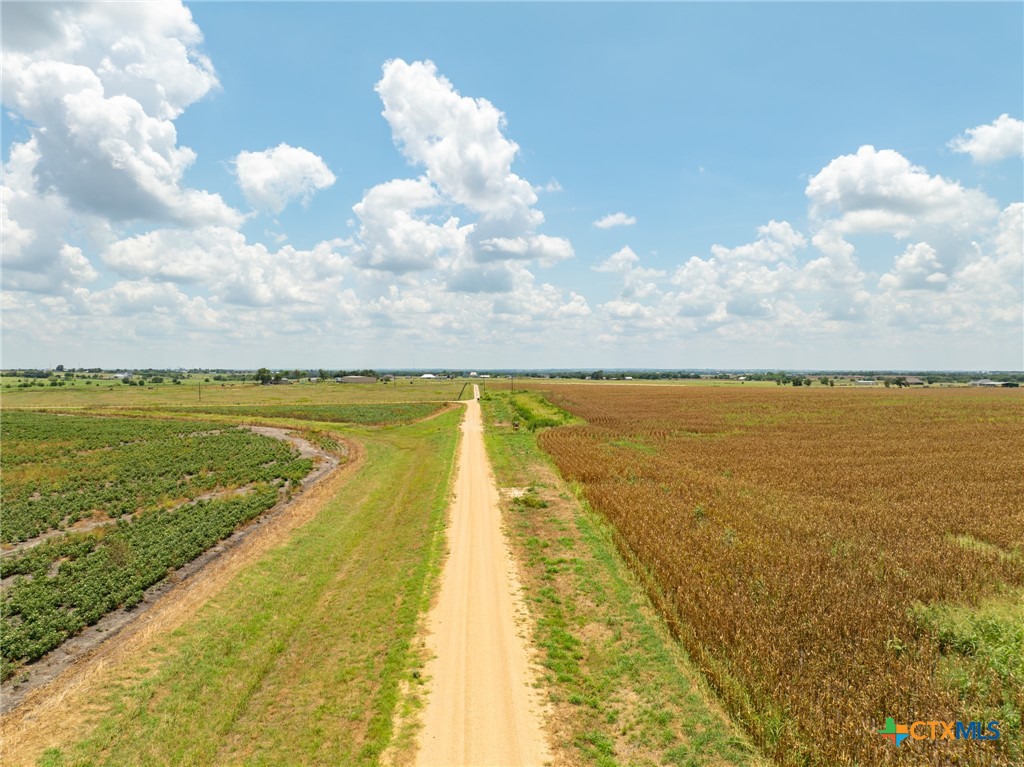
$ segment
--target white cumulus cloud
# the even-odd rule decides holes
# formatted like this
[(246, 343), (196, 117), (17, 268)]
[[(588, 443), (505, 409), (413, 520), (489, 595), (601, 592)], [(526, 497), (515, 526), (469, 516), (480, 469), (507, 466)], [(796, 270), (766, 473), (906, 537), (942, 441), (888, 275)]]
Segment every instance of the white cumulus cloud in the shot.
[(963, 134), (952, 139), (948, 145), (955, 152), (969, 154), (975, 162), (989, 163), (1012, 157), (1024, 157), (1024, 121), (1010, 117), (1005, 112), (991, 123), (968, 129)]
[(543, 222), (543, 215), (530, 207), (538, 200), (532, 186), (513, 172), (510, 167), (519, 150), (518, 145), (503, 135), (506, 122), (504, 114), (487, 100), (462, 97), (431, 61), (416, 61), (409, 64), (399, 58), (386, 63), (376, 89), (384, 105), (383, 115), (390, 125), (396, 145), (410, 161), (425, 167), (427, 177), (451, 200), (493, 219), (516, 221), (519, 225), (536, 226)]
[(242, 151), (235, 157), (235, 169), (239, 185), (246, 199), (255, 210), (272, 214), (280, 213), (292, 200), (300, 199), (305, 205), (317, 191), (327, 188), (335, 183), (336, 178), (321, 157), (303, 148), (282, 143), (277, 147), (259, 152)]
[(223, 303), (245, 306), (317, 306), (322, 310), (331, 302), (351, 268), (350, 259), (339, 252), (347, 247), (347, 242), (338, 240), (320, 243), (309, 250), (299, 250), (287, 245), (273, 252), (261, 243), (249, 243), (242, 233), (228, 227), (204, 227), (195, 229), (161, 229), (113, 242), (103, 255), (104, 264), (130, 280), (147, 280), (201, 287), (209, 296)]
[(864, 145), (854, 154), (837, 157), (810, 180), (805, 191), (810, 203), (811, 216), (818, 218), (835, 218), (841, 230), (847, 233), (872, 232), (888, 232), (906, 238), (926, 226), (956, 226), (974, 228), (998, 214), (994, 201), (978, 190), (966, 189), (958, 183), (930, 173), (893, 150), (876, 150), (873, 146)]
[(934, 249), (927, 243), (922, 242), (909, 245), (905, 251), (896, 258), (893, 269), (882, 276), (879, 282), (880, 287), (884, 289), (925, 289), (938, 290), (943, 288), (949, 279), (938, 260)]
[[(64, 242), (64, 233), (73, 217), (65, 201), (57, 194), (36, 192), (33, 173), (39, 156), (35, 138), (12, 146), (9, 161), (3, 166), (3, 183), (0, 187), (0, 224), (3, 234), (2, 261), (4, 287), (46, 294), (61, 292), (96, 279), (98, 274), (80, 247)], [(109, 229), (102, 220), (92, 216), (79, 216), (78, 227), (86, 239), (96, 243), (104, 241)]]
[(621, 249), (607, 258), (599, 264), (593, 267), (595, 271), (604, 272), (626, 272), (639, 262), (639, 257), (628, 245)]
[(796, 253), (806, 245), (806, 239), (787, 222), (773, 220), (758, 229), (758, 240), (731, 248), (716, 244), (712, 246), (709, 259), (692, 257), (674, 273), (671, 282), (680, 289), (676, 297), (681, 314), (691, 316), (724, 317), (726, 313), (739, 317), (763, 317), (775, 314), (779, 304), (791, 301), (798, 272)]
[(372, 187), (353, 208), (360, 225), (356, 252), (365, 267), (398, 275), (430, 269), (441, 269), (451, 290), (463, 292), (508, 292), (518, 272), (513, 262), (534, 262), (545, 267), (575, 255), (570, 240), (537, 232), (545, 217), (535, 206), (538, 197), (532, 185), (511, 170), (520, 147), (505, 136), (506, 116), (486, 99), (462, 96), (430, 61), (407, 62), (397, 59), (386, 62), (377, 88), (396, 146), (411, 163), (424, 169), (418, 179), (396, 179)]
[(468, 234), (468, 228), (459, 226), (459, 218), (449, 217), (442, 224), (434, 223), (425, 211), (439, 206), (442, 200), (436, 189), (424, 176), (418, 179), (397, 179), (372, 187), (353, 209), (360, 223), (359, 235), (364, 266), (371, 268), (400, 274), (439, 267), (442, 252), (459, 252), (464, 248)]
[[(37, 9), (14, 8), (10, 18), (5, 5), (3, 68), (4, 102), (29, 122), (39, 157), (34, 170), (38, 190), (61, 195), (72, 210), (99, 215), (113, 221), (152, 219), (184, 224), (239, 223), (242, 218), (218, 195), (182, 186), (184, 171), (196, 160), (193, 150), (178, 145), (174, 121), (187, 107), (219, 85), (211, 62), (197, 50), (203, 38), (190, 13), (180, 2), (158, 3), (89, 3), (44, 6)], [(19, 30), (34, 29), (22, 38)]]
[[(839, 254), (844, 250), (852, 254), (854, 246), (847, 240), (861, 234), (887, 234), (902, 243), (893, 249), (896, 253), (910, 243), (925, 243), (933, 250), (937, 268), (928, 274), (949, 274), (975, 258), (977, 242), (988, 237), (999, 214), (997, 202), (979, 189), (966, 188), (959, 183), (930, 173), (894, 150), (877, 150), (871, 146), (862, 146), (856, 153), (836, 158), (810, 180), (805, 191), (809, 201), (814, 243), (848, 274), (854, 272)], [(929, 286), (938, 289), (944, 283), (935, 276)], [(897, 284), (908, 284), (902, 276)]]
[(623, 285), (619, 297), (623, 299), (645, 298), (660, 293), (657, 281), (666, 276), (666, 272), (661, 270), (645, 268), (640, 266), (640, 258), (629, 246), (625, 246), (594, 267), (594, 271), (619, 274)]
[[(196, 158), (191, 149), (179, 145), (174, 121), (187, 107), (219, 85), (211, 62), (200, 53), (202, 35), (181, 3), (48, 5), (16, 4), (4, 9), (4, 104), (25, 121), (30, 139), (10, 145), (0, 197), (0, 224), (3, 228), (4, 344), (29, 356), (44, 343), (49, 351), (86, 349), (154, 364), (203, 348), (245, 365), (272, 345), (330, 350), (347, 355), (360, 346), (371, 358), (398, 338), (425, 350), (477, 345), (502, 352), (508, 344), (581, 343), (591, 311), (585, 296), (538, 280), (529, 267), (551, 265), (574, 256), (570, 240), (539, 231), (544, 219), (534, 188), (511, 169), (519, 147), (505, 136), (505, 117), (487, 100), (462, 97), (430, 62), (388, 62), (378, 88), (398, 149), (418, 170), (418, 176), (377, 183), (353, 207), (354, 239), (329, 239), (304, 250), (269, 231), (266, 245), (238, 231), (245, 218), (214, 194), (185, 186), (184, 173)], [(253, 209), (274, 214), (336, 182), (324, 160), (308, 150), (283, 143), (263, 152), (239, 152), (233, 165), (239, 185)], [(557, 191), (553, 179), (543, 190)]]
[(563, 188), (556, 178), (552, 178), (547, 184), (539, 185), (534, 185), (534, 190), (537, 192), (553, 193), (562, 192)]
[(597, 228), (606, 229), (618, 226), (630, 226), (635, 224), (637, 220), (634, 216), (628, 215), (622, 212), (618, 212), (604, 216), (592, 224)]

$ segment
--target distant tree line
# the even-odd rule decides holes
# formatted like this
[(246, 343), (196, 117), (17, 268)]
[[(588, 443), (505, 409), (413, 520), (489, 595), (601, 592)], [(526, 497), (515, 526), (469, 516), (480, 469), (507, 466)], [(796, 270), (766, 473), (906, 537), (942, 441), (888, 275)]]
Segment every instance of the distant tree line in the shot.
[[(905, 386), (907, 376), (916, 376), (929, 384), (966, 383), (981, 377), (1003, 381), (1024, 383), (1024, 371), (887, 371), (883, 370), (801, 371), (771, 371), (659, 370), (519, 370), (513, 369), (495, 370), (479, 369), (480, 373), (528, 378), (611, 380), (681, 380), (707, 378), (714, 380), (735, 380), (741, 375), (749, 381), (774, 381), (780, 385), (808, 385), (813, 382), (828, 385), (837, 378), (869, 378), (898, 387)], [(381, 373), (373, 369), (341, 370), (312, 369), (274, 370), (262, 368), (256, 371), (248, 370), (205, 368), (177, 369), (144, 368), (127, 370), (130, 379), (152, 383), (169, 382), (178, 383), (191, 377), (202, 377), (204, 381), (260, 381), (286, 378), (292, 380), (313, 378), (328, 379), (353, 375), (380, 377)], [(44, 368), (3, 369), (2, 376), (29, 379), (28, 385), (61, 385), (60, 381), (108, 379), (113, 373), (126, 372), (125, 368), (107, 369), (96, 367), (65, 368), (62, 363), (52, 369)], [(431, 371), (440, 378), (465, 377), (469, 371), (444, 369)], [(400, 376), (419, 376), (424, 370), (398, 369), (388, 371)]]
[(325, 369), (307, 370), (300, 369), (273, 371), (266, 367), (262, 367), (249, 377), (249, 380), (255, 380), (263, 384), (284, 380), (318, 379), (322, 381), (349, 376), (362, 376), (376, 378), (380, 377), (376, 371), (371, 369), (329, 371)]

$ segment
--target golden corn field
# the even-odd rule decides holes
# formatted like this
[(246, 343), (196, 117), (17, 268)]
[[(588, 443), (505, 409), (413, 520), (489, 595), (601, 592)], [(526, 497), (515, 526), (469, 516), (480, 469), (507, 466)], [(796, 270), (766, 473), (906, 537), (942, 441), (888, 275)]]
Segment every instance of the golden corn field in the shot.
[[(541, 385), (547, 399), (587, 422), (544, 431), (539, 439), (568, 479), (579, 483), (587, 500), (611, 522), (626, 553), (650, 581), (650, 589), (685, 646), (731, 710), (779, 765), (1021, 765), (1021, 713), (1024, 709), (1024, 401), (1018, 390), (882, 390)], [(1003, 737), (994, 741), (925, 739), (896, 747), (878, 734), (888, 716), (905, 725), (917, 721), (999, 721)]]

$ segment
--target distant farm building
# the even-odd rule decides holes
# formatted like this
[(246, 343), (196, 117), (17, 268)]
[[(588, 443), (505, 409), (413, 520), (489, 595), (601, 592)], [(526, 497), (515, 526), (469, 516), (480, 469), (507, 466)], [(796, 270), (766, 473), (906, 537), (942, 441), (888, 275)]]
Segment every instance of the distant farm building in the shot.
[(915, 376), (906, 376), (904, 379), (907, 385), (914, 386), (924, 386), (927, 382), (919, 377)]
[(855, 385), (862, 386), (872, 386), (876, 385), (876, 381), (873, 379), (859, 379), (855, 381)]
[(969, 385), (972, 387), (1003, 387), (1016, 388), (1017, 384), (1010, 382), (1001, 382), (988, 379), (978, 379), (980, 380), (971, 381)]
[(344, 376), (340, 378), (336, 378), (335, 380), (341, 383), (355, 383), (360, 384), (373, 383), (377, 383), (377, 378), (373, 376), (348, 375), (350, 376)]
[(419, 377), (422, 379), (434, 379), (438, 377), (434, 374), (430, 373), (426, 373), (422, 375)]
[(470, 372), (469, 375), (469, 377), (478, 377), (478, 373), (476, 372)]

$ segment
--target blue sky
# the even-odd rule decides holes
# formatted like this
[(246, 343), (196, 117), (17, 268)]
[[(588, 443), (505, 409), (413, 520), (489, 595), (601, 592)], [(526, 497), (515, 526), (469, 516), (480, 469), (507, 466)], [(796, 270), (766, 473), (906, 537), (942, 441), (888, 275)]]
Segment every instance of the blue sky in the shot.
[(51, 6), (4, 3), (4, 365), (223, 366), (621, 367), (1022, 368), (1024, 73), (1024, 7), (1018, 3), (482, 4), (215, 3)]

